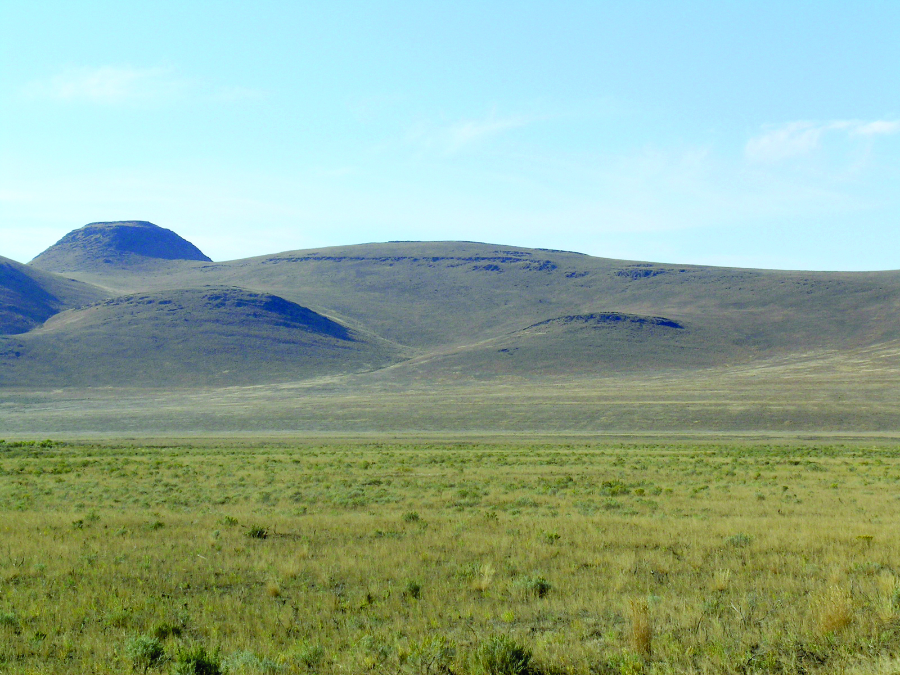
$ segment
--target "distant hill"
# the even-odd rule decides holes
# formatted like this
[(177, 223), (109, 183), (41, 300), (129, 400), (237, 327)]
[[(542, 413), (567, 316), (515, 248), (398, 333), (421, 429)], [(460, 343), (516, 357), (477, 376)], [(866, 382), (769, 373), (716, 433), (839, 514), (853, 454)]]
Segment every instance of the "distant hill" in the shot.
[[(647, 382), (667, 381), (666, 391), (696, 391), (694, 381), (728, 381), (709, 410), (730, 406), (716, 414), (668, 402), (651, 417), (670, 426), (729, 419), (728, 424), (772, 425), (764, 392), (747, 402), (732, 392), (748, 383), (767, 389), (773, 378), (794, 389), (777, 410), (807, 405), (784, 425), (823, 419), (833, 428), (865, 422), (881, 429), (900, 414), (880, 392), (900, 391), (900, 272), (806, 272), (725, 268), (605, 259), (569, 252), (470, 242), (395, 242), (302, 250), (216, 263), (175, 233), (142, 221), (92, 224), (72, 232), (25, 267), (9, 260), (0, 271), (0, 385), (6, 388), (149, 387), (174, 391), (200, 387), (266, 387), (271, 426), (278, 429), (300, 417), (278, 387), (334, 387), (336, 428), (389, 428), (392, 423), (434, 429), (461, 424), (462, 408), (448, 392), (465, 386), (511, 397), (482, 423), (494, 429), (526, 399), (561, 406), (567, 392), (578, 392), (578, 402), (534, 413), (544, 429), (566, 420), (581, 429), (641, 417), (626, 407), (594, 416), (590, 402), (602, 386), (607, 403), (616, 382)], [(847, 386), (867, 391), (879, 410), (840, 404), (853, 397)], [(814, 404), (801, 404), (814, 390), (826, 398)], [(419, 392), (416, 399), (398, 399), (406, 389)]]
[[(332, 374), (370, 370), (395, 361), (396, 349), (384, 341), (361, 334), (308, 309), (276, 296), (233, 288), (213, 287), (119, 296), (55, 315), (42, 328), (7, 342), (5, 369), (0, 370), (0, 383), (27, 377), (28, 383), (55, 386), (187, 386), (198, 382), (221, 385), (287, 381)], [(10, 351), (19, 355), (10, 359)]]
[(78, 306), (104, 297), (105, 292), (88, 284), (67, 279), (0, 257), (0, 335), (24, 333), (39, 326), (50, 317), (66, 308)]
[(199, 249), (173, 232), (145, 221), (94, 222), (70, 233), (34, 259), (30, 264), (39, 269), (55, 272), (91, 271), (104, 266), (141, 266), (155, 260), (180, 260), (211, 261)]

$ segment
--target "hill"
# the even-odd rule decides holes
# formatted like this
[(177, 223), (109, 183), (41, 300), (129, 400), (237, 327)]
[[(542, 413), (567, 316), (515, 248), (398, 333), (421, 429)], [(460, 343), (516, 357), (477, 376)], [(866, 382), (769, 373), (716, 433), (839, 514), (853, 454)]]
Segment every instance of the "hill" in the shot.
[[(766, 429), (809, 428), (886, 430), (900, 426), (894, 394), (900, 383), (900, 272), (802, 272), (708, 267), (605, 259), (576, 253), (469, 242), (395, 242), (294, 251), (218, 263), (174, 241), (161, 227), (135, 222), (90, 225), (67, 236), (27, 266), (41, 289), (79, 282), (95, 296), (44, 308), (25, 333), (0, 339), (0, 384), (32, 396), (46, 388), (116, 387), (126, 401), (134, 387), (155, 387), (166, 410), (178, 409), (185, 429), (209, 426), (221, 404), (248, 411), (230, 418), (237, 428), (286, 429), (480, 429), (727, 428)], [(11, 297), (3, 306), (10, 316), (28, 316), (27, 302)], [(173, 402), (187, 399), (189, 390), (206, 392), (185, 411)], [(679, 400), (679, 392), (693, 391), (694, 403)], [(862, 391), (868, 401), (847, 409)], [(302, 411), (293, 396), (303, 392)]]
[[(229, 385), (287, 381), (317, 376), (369, 370), (395, 361), (397, 349), (382, 340), (354, 331), (311, 310), (274, 295), (224, 287), (123, 295), (54, 315), (41, 328), (7, 343), (5, 364), (0, 353), (0, 383), (21, 383), (44, 386), (123, 386), (181, 387), (197, 383)], [(9, 359), (10, 349), (17, 355)]]
[(107, 266), (143, 267), (155, 260), (189, 260), (210, 261), (208, 257), (192, 244), (171, 231), (145, 221), (120, 221), (91, 223), (68, 234), (29, 263), (36, 268), (56, 272), (90, 271)]
[(24, 333), (39, 326), (50, 317), (66, 308), (79, 306), (105, 296), (105, 291), (90, 285), (43, 272), (0, 256), (0, 335)]

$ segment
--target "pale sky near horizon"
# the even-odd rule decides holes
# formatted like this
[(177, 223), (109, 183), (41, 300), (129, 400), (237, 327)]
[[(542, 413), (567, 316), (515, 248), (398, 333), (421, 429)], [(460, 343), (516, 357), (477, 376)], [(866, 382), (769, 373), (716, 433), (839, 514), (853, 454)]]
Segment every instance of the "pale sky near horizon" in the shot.
[(754, 2), (380, 1), (360, 2), (22, 1), (0, 0), (0, 255), (26, 262), (70, 231), (93, 221), (141, 219), (175, 230), (217, 261), (296, 249), (391, 240), (466, 240), (571, 250), (613, 258), (765, 268), (840, 270), (900, 269), (900, 2)]

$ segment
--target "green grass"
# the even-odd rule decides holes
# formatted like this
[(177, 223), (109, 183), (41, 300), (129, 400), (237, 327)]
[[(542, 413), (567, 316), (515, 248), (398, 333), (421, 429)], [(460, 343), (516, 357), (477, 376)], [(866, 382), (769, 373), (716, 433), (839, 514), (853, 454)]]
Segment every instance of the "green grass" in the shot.
[(900, 649), (900, 448), (867, 446), (412, 443), (104, 444), (0, 443), (0, 671), (12, 673), (135, 672), (328, 673), (473, 673), (893, 672)]

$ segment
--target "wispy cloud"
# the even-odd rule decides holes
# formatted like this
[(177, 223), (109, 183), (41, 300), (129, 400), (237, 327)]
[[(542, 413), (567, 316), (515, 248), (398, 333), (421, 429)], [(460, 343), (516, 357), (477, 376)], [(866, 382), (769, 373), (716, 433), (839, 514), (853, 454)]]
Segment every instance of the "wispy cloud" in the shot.
[(873, 121), (847, 120), (834, 120), (825, 122), (797, 121), (774, 127), (770, 127), (748, 141), (745, 147), (745, 154), (748, 159), (759, 162), (775, 162), (807, 154), (819, 148), (825, 134), (833, 132), (841, 132), (851, 136), (870, 136), (892, 134), (900, 131), (900, 121), (879, 120)]
[(483, 119), (462, 121), (450, 126), (447, 130), (447, 135), (453, 149), (458, 149), (471, 144), (502, 133), (509, 130), (526, 126), (530, 121), (524, 117), (518, 116), (499, 118), (493, 115)]
[(900, 121), (885, 121), (882, 120), (865, 123), (861, 123), (853, 129), (852, 133), (856, 135), (870, 136), (868, 135), (890, 134), (897, 133), (900, 129)]
[(535, 121), (535, 118), (522, 115), (500, 116), (493, 112), (487, 116), (476, 119), (467, 119), (440, 126), (428, 125), (418, 125), (407, 136), (407, 141), (426, 148), (452, 154), (462, 151), (511, 130), (524, 127)]
[(745, 148), (745, 153), (748, 158), (755, 161), (777, 161), (807, 153), (819, 146), (821, 137), (828, 127), (814, 124), (809, 122), (794, 122), (778, 128), (771, 129), (749, 140)]
[(62, 101), (103, 104), (115, 104), (170, 96), (184, 88), (185, 83), (175, 77), (172, 69), (159, 67), (147, 68), (136, 68), (128, 66), (104, 66), (96, 68), (80, 67), (67, 69), (47, 79), (33, 82), (26, 86), (26, 93), (31, 96)]

